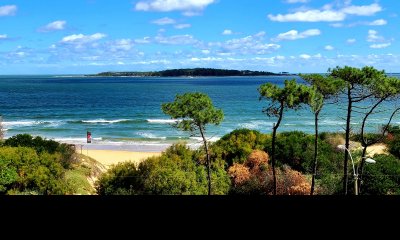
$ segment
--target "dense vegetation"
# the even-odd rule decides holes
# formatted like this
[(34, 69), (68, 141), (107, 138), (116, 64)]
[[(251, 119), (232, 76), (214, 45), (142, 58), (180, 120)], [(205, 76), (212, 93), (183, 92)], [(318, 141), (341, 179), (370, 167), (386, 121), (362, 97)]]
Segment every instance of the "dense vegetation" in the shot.
[(213, 77), (236, 76), (264, 76), (285, 75), (289, 74), (278, 74), (270, 72), (259, 71), (239, 70), (216, 69), (210, 68), (196, 68), (192, 69), (174, 69), (161, 71), (147, 72), (104, 72), (94, 75), (90, 76), (96, 76), (119, 77), (123, 76), (138, 77), (183, 77), (187, 76), (200, 77), (212, 76)]
[[(153, 157), (143, 162), (136, 166), (132, 163), (123, 163), (116, 166), (111, 169), (98, 180), (96, 189), (99, 195), (197, 195), (206, 195), (208, 191), (207, 170), (205, 166), (201, 151), (194, 151), (183, 145), (174, 145), (159, 157)], [(212, 171), (211, 179), (212, 183), (212, 194), (227, 194), (230, 187), (230, 181), (222, 162), (214, 161), (211, 167)]]
[(50, 140), (46, 140), (39, 137), (34, 137), (24, 134), (12, 137), (1, 143), (0, 150), (0, 194), (38, 194), (42, 195), (87, 194), (92, 192), (91, 187), (86, 178), (91, 174), (91, 169), (87, 166), (82, 166), (78, 164), (78, 159), (72, 146), (60, 143)]

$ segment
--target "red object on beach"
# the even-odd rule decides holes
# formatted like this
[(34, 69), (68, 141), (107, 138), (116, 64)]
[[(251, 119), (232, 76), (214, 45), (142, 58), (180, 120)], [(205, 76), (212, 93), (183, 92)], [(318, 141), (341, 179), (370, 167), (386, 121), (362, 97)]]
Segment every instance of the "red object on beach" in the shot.
[(87, 132), (87, 143), (91, 143), (92, 141), (92, 137), (91, 132)]

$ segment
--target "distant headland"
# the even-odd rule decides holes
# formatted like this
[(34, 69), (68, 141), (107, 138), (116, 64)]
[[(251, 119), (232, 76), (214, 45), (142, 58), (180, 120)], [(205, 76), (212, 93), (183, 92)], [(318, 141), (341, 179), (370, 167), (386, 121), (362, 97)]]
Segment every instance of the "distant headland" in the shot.
[(243, 76), (281, 76), (296, 75), (285, 72), (277, 73), (261, 71), (239, 70), (218, 69), (208, 68), (192, 68), (190, 69), (173, 69), (160, 71), (138, 72), (133, 71), (131, 72), (104, 72), (92, 75), (87, 75), (85, 76), (116, 77), (220, 77)]

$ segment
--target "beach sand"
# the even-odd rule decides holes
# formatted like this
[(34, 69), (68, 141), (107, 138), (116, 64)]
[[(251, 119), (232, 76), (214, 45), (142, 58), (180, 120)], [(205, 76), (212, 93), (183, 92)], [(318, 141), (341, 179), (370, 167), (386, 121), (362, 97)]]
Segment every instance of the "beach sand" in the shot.
[(109, 168), (113, 165), (115, 165), (122, 162), (126, 162), (129, 161), (138, 164), (146, 159), (150, 157), (156, 156), (160, 156), (162, 154), (159, 152), (138, 152), (128, 151), (108, 150), (86, 150), (88, 151), (83, 151), (83, 154), (92, 158), (99, 162), (107, 168)]
[(374, 155), (383, 154), (388, 154), (387, 150), (387, 146), (384, 144), (375, 144), (377, 145), (373, 145), (367, 148), (367, 155), (371, 156), (372, 158)]

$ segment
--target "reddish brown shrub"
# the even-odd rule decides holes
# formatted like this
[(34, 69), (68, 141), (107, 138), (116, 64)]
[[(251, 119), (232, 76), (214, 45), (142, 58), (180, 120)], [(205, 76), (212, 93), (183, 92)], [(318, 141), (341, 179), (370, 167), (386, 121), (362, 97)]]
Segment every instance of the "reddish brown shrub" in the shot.
[(249, 156), (246, 162), (245, 161), (245, 166), (247, 166), (253, 174), (258, 174), (262, 168), (262, 166), (267, 166), (269, 161), (269, 156), (266, 152), (259, 150), (254, 150)]
[(228, 175), (231, 177), (233, 185), (236, 186), (240, 185), (249, 180), (251, 176), (251, 174), (249, 168), (241, 164), (235, 164), (229, 168), (228, 171)]
[(311, 187), (309, 181), (300, 172), (293, 170), (289, 167), (285, 166), (282, 170), (278, 170), (277, 173), (278, 177), (277, 178), (277, 194), (280, 195), (308, 195), (310, 192)]

